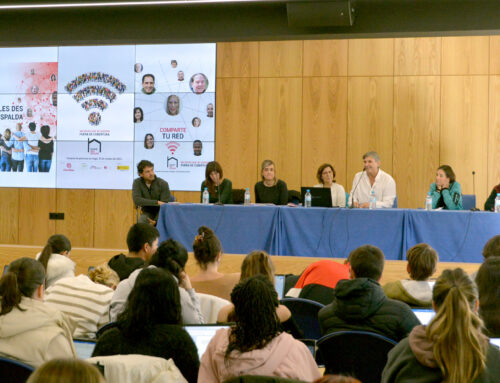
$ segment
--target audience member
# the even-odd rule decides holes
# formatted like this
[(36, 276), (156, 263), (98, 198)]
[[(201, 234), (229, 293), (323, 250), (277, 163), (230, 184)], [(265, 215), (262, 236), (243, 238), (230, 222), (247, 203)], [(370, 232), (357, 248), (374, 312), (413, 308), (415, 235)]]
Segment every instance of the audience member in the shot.
[(0, 300), (1, 304), (0, 319), (0, 355), (15, 359), (32, 366), (36, 367), (54, 358), (61, 358), (76, 357), (76, 353), (73, 345), (72, 336), (74, 328), (72, 321), (63, 313), (43, 303), (45, 274), (44, 269), (41, 263), (31, 258), (21, 258), (12, 262), (0, 280)]
[(360, 381), (352, 377), (340, 375), (326, 375), (321, 378), (315, 381), (314, 383), (361, 383)]
[[(60, 279), (47, 289), (45, 296), (45, 303), (67, 314), (76, 324), (76, 328), (73, 336), (80, 338), (94, 338), (98, 328), (109, 322), (109, 309), (112, 296), (114, 290), (120, 281), (117, 273), (104, 264), (90, 271), (88, 276), (82, 274), (78, 276)], [(100, 283), (95, 282), (97, 279)]]
[(201, 185), (200, 202), (202, 202), (202, 197), (205, 186), (209, 193), (209, 203), (213, 203), (220, 202), (224, 204), (233, 204), (232, 182), (223, 176), (223, 171), (221, 165), (216, 161), (207, 162), (205, 174), (205, 179)]
[(484, 210), (487, 211), (494, 211), (494, 207), (495, 199), (497, 194), (500, 193), (500, 184), (494, 186), (491, 192), (484, 205)]
[(406, 337), (413, 327), (420, 323), (410, 308), (405, 303), (387, 298), (378, 282), (382, 275), (384, 264), (384, 255), (379, 248), (369, 245), (364, 245), (351, 252), (348, 259), (350, 263), (350, 280), (340, 280), (335, 289), (333, 302), (320, 310), (319, 315), (320, 326), (323, 334), (347, 330), (368, 331), (378, 333), (396, 341)]
[(210, 228), (204, 226), (198, 227), (198, 234), (195, 238), (193, 244), (193, 250), (195, 258), (200, 270), (196, 275), (191, 278), (192, 285), (197, 292), (217, 296), (227, 300), (230, 300), (230, 294), (233, 288), (238, 282), (240, 277), (239, 273), (224, 274), (218, 271), (219, 265), (222, 258), (222, 247), (220, 241)]
[(383, 286), (383, 290), (388, 298), (399, 300), (404, 302), (414, 307), (423, 307), (430, 308), (432, 303), (432, 290), (434, 283), (428, 279), (435, 273), (438, 260), (438, 254), (431, 246), (425, 243), (421, 243), (414, 246), (407, 251), (407, 269), (410, 279), (400, 280), (388, 283)]
[(262, 181), (256, 183), (254, 188), (256, 203), (271, 203), (277, 205), (286, 205), (288, 202), (288, 190), (285, 182), (276, 178), (274, 161), (268, 160), (264, 160), (261, 166), (261, 173)]
[(492, 256), (486, 258), (484, 262), (481, 266), (475, 278), (479, 295), (479, 313), (484, 322), (485, 327), (489, 336), (493, 338), (500, 338), (500, 256)]
[[(192, 286), (188, 275), (184, 270), (188, 257), (187, 251), (183, 245), (176, 241), (171, 239), (162, 242), (149, 261), (149, 267), (152, 268), (156, 267), (164, 269), (173, 275), (178, 285), (180, 296), (182, 320), (182, 324), (203, 324), (205, 321), (202, 314), (199, 300)], [(110, 309), (110, 317), (111, 321), (115, 321), (119, 314), (124, 311), (127, 299), (141, 270), (134, 270), (127, 279), (120, 282), (112, 298)]]
[(118, 322), (116, 326), (105, 331), (98, 340), (94, 350), (92, 356), (139, 354), (160, 357), (167, 359), (172, 358), (174, 362), (188, 382), (193, 383), (197, 381), (199, 360), (196, 346), (190, 336), (181, 326), (181, 304), (178, 285), (173, 276), (161, 268), (147, 268), (139, 271), (134, 287), (128, 297), (125, 311), (118, 316)]
[(487, 242), (483, 248), (482, 254), (485, 260), (490, 257), (495, 256), (500, 256), (500, 235), (495, 235), (487, 241)]
[(117, 273), (121, 281), (128, 278), (133, 271), (143, 266), (145, 262), (148, 262), (152, 255), (156, 252), (158, 245), (159, 232), (156, 228), (146, 223), (138, 223), (131, 226), (127, 235), (127, 240), (128, 252), (127, 256), (123, 254), (116, 255), (110, 259), (108, 263), (109, 267)]
[(46, 282), (45, 287), (48, 288), (58, 280), (62, 278), (70, 277), (74, 277), (75, 264), (69, 257), (71, 249), (71, 244), (68, 238), (60, 233), (50, 236), (47, 242), (41, 253), (37, 254), (36, 258), (44, 266), (46, 277)]
[(219, 329), (210, 342), (201, 361), (198, 382), (222, 382), (232, 377), (240, 375), (255, 375), (274, 376), (312, 381), (321, 377), (320, 372), (308, 348), (301, 342), (295, 339), (289, 334), (282, 332), (277, 312), (279, 304), (276, 292), (272, 284), (265, 275), (257, 275), (243, 280), (234, 288), (230, 298), (234, 304), (234, 316), (235, 326), (228, 329)]
[(349, 265), (340, 263), (330, 260), (322, 260), (313, 263), (308, 266), (300, 276), (295, 286), (285, 294), (289, 297), (297, 297), (312, 300), (320, 303), (324, 305), (330, 304), (333, 300), (333, 292), (339, 280), (345, 279), (349, 279)]
[(43, 364), (32, 373), (27, 382), (28, 383), (101, 383), (106, 383), (106, 381), (98, 369), (94, 366), (80, 359), (53, 359)]
[(427, 326), (420, 325), (414, 328), (408, 337), (403, 340), (389, 352), (388, 360), (382, 375), (382, 383), (413, 382), (425, 383), (430, 382), (463, 383), (468, 382), (480, 383), (487, 382), (497, 382), (500, 375), (500, 350), (494, 346), (489, 344), (488, 340), (482, 333), (482, 322), (476, 313), (478, 304), (477, 297), (477, 291), (473, 282), (461, 268), (453, 270), (445, 270), (437, 280), (433, 290), (433, 304), (436, 314)]
[(332, 165), (327, 163), (325, 163), (318, 168), (316, 176), (319, 183), (313, 187), (331, 188), (332, 207), (346, 207), (346, 195), (344, 187), (341, 185), (336, 183), (335, 179), (336, 173)]
[(455, 174), (449, 165), (442, 165), (437, 169), (436, 176), (436, 182), (431, 184), (429, 191), (432, 196), (432, 209), (440, 208), (452, 210), (462, 210), (462, 196), (460, 183), (456, 182)]

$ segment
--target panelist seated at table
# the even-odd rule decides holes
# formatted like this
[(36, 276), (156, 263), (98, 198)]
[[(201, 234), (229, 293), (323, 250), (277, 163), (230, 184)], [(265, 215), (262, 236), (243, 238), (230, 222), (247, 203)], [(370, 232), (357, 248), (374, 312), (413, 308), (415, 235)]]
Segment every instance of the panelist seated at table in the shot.
[(456, 180), (455, 174), (449, 165), (442, 165), (437, 169), (436, 176), (436, 182), (431, 184), (429, 192), (432, 194), (432, 208), (435, 209), (440, 208), (452, 210), (462, 210), (462, 196), (460, 184)]
[(500, 184), (497, 184), (492, 190), (490, 195), (486, 201), (484, 205), (484, 210), (489, 211), (494, 211), (494, 207), (496, 195), (499, 193), (500, 193)]
[(168, 183), (164, 180), (156, 176), (154, 172), (154, 164), (147, 160), (143, 160), (138, 163), (137, 168), (139, 177), (134, 180), (132, 188), (132, 196), (135, 205), (142, 208), (142, 213), (138, 220), (139, 223), (148, 223), (156, 225), (160, 206), (166, 203), (170, 200), (170, 192)]
[(369, 201), (372, 190), (375, 190), (376, 202), (376, 208), (392, 208), (396, 197), (396, 185), (392, 176), (380, 169), (381, 160), (379, 155), (374, 150), (363, 154), (363, 159), (364, 167), (362, 172), (358, 172), (354, 177), (351, 191), (349, 199), (349, 206), (363, 208), (369, 208)]
[(256, 183), (254, 188), (255, 194), (255, 199), (256, 203), (269, 203), (277, 205), (286, 205), (288, 202), (288, 193), (287, 186), (285, 182), (276, 178), (275, 169), (275, 163), (271, 160), (264, 160), (261, 166), (261, 173), (262, 181)]
[(319, 184), (313, 186), (316, 187), (331, 188), (332, 206), (335, 207), (345, 207), (346, 199), (345, 188), (341, 185), (336, 183), (335, 179), (336, 173), (332, 165), (327, 163), (321, 165), (318, 169), (316, 177), (317, 177)]
[(223, 177), (223, 171), (221, 165), (216, 161), (212, 161), (206, 164), (205, 178), (201, 185), (200, 202), (203, 202), (203, 192), (206, 187), (209, 193), (209, 203), (213, 203), (220, 202), (224, 204), (233, 204), (232, 187), (232, 182), (228, 179)]

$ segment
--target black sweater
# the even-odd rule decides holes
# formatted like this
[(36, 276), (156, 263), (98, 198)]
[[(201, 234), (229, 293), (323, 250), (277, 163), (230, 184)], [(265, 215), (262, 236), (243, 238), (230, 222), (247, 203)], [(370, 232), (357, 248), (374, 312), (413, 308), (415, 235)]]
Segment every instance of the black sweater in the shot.
[(137, 354), (161, 357), (165, 359), (172, 358), (175, 364), (189, 383), (197, 383), (199, 364), (199, 359), (197, 349), (192, 339), (186, 331), (180, 325), (172, 325), (164, 324), (155, 326), (152, 333), (145, 333), (141, 335), (140, 339), (130, 339), (125, 337), (119, 327), (113, 328), (104, 332), (98, 340), (92, 356), (105, 356), (121, 354)]
[(286, 183), (282, 180), (278, 180), (274, 186), (268, 187), (264, 185), (263, 181), (256, 183), (254, 188), (255, 192), (255, 197), (256, 203), (272, 203), (276, 205), (286, 205), (288, 202), (288, 192)]

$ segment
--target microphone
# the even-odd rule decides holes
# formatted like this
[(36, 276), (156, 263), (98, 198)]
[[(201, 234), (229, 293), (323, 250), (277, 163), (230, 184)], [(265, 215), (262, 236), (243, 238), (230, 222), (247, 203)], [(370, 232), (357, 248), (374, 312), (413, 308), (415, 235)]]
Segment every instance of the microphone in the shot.
[(366, 170), (365, 167), (363, 167), (362, 172), (351, 194), (352, 201), (350, 206), (349, 207), (349, 208), (353, 208), (354, 206), (354, 195), (357, 188), (357, 186), (358, 186), (363, 174), (365, 171)]
[[(475, 175), (476, 173), (473, 169), (472, 173), (473, 189), (473, 194), (475, 197)], [(475, 207), (477, 206), (475, 206), (469, 210), (474, 211), (478, 211), (480, 210)]]
[(217, 205), (223, 205), (223, 203), (221, 201), (220, 183), (220, 175), (217, 171), (216, 175), (217, 173), (216, 181), (217, 179), (217, 189), (218, 201), (214, 204)]

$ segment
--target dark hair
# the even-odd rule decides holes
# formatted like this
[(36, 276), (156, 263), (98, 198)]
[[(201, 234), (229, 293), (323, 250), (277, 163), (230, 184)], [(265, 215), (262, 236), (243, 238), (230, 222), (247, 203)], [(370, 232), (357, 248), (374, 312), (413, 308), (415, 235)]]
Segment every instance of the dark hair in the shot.
[(170, 273), (160, 268), (145, 268), (139, 274), (136, 280), (133, 288), (128, 297), (125, 309), (117, 318), (119, 328), (123, 331), (125, 335), (137, 340), (146, 334), (151, 334), (154, 330), (155, 326), (161, 324), (181, 324), (181, 309), (179, 288), (176, 282)]
[(409, 267), (410, 278), (417, 281), (425, 281), (434, 273), (436, 269), (436, 265), (438, 261), (438, 255), (436, 251), (429, 245), (425, 243), (421, 243), (414, 246), (408, 250), (406, 255)]
[(0, 297), (1, 307), (0, 316), (7, 314), (15, 307), (21, 310), (19, 305), (23, 296), (31, 298), (38, 287), (44, 284), (45, 276), (44, 268), (40, 262), (31, 258), (24, 257), (11, 262), (6, 272), (0, 280)]
[(149, 224), (143, 223), (137, 223), (132, 225), (127, 235), (127, 244), (129, 252), (139, 252), (146, 243), (147, 243), (151, 246), (156, 239), (159, 238), (159, 233), (157, 229), (153, 226)]
[(478, 290), (479, 298), (479, 313), (484, 322), (485, 326), (488, 331), (488, 335), (494, 338), (500, 337), (500, 256), (491, 256), (486, 259), (479, 269), (475, 279)]
[(196, 235), (193, 244), (193, 248), (194, 256), (199, 266), (202, 270), (207, 270), (207, 264), (215, 262), (218, 255), (222, 251), (222, 247), (220, 241), (211, 229), (205, 226), (198, 227), (198, 235)]
[(194, 143), (198, 143), (202, 144), (202, 141), (198, 139), (197, 139), (193, 141), (193, 146), (194, 144)]
[(500, 235), (496, 235), (488, 240), (483, 248), (482, 254), (485, 259), (489, 257), (496, 256), (500, 256)]
[(377, 281), (381, 278), (384, 266), (384, 254), (378, 247), (370, 245), (364, 245), (354, 250), (350, 253), (348, 258), (351, 267), (355, 274), (355, 278), (369, 278)]
[(48, 262), (52, 254), (60, 254), (65, 251), (70, 252), (71, 250), (71, 244), (69, 239), (65, 236), (61, 234), (56, 234), (49, 237), (49, 238), (38, 259), (38, 260), (43, 266), (46, 273), (47, 269)]
[(50, 127), (47, 125), (43, 125), (40, 130), (42, 136), (47, 139), (51, 137), (49, 135), (50, 131)]
[(155, 253), (150, 259), (149, 264), (166, 270), (175, 276), (180, 283), (181, 280), (181, 272), (183, 271), (188, 259), (188, 254), (186, 248), (179, 242), (172, 239), (167, 240), (162, 242)]
[(326, 163), (323, 163), (318, 169), (316, 176), (319, 183), (323, 184), (322, 175), (323, 171), (327, 168), (329, 167), (332, 169), (333, 175), (333, 182), (335, 182), (335, 178), (336, 174), (334, 167), (330, 164)]
[(210, 174), (215, 171), (215, 172), (219, 173), (219, 183), (223, 176), (223, 171), (221, 165), (216, 161), (212, 161), (207, 163), (205, 173), (205, 183), (207, 187), (210, 194), (215, 195), (216, 193), (215, 188), (215, 184), (210, 177)]
[(152, 74), (144, 74), (142, 77), (142, 83), (143, 83), (146, 77), (150, 77), (154, 80), (152, 81), (155, 81), (155, 76)]
[(241, 271), (240, 280), (241, 280), (257, 275), (262, 275), (266, 277), (271, 283), (274, 283), (274, 277), (275, 269), (273, 264), (271, 258), (267, 252), (259, 250), (255, 250), (248, 254), (244, 259), (241, 265)]
[(264, 275), (257, 275), (240, 282), (236, 285), (231, 293), (231, 300), (234, 305), (234, 320), (237, 324), (231, 330), (229, 337), (229, 343), (225, 355), (225, 359), (227, 360), (232, 351), (236, 350), (242, 353), (263, 348), (273, 339), (280, 334), (281, 330), (280, 322), (275, 309), (279, 306), (277, 294), (272, 283)]
[(443, 170), (443, 171), (448, 179), (449, 177), (449, 182), (450, 184), (454, 182), (455, 182), (456, 178), (455, 174), (451, 167), (448, 165), (442, 165), (438, 167), (438, 170)]
[(29, 126), (29, 130), (34, 131), (35, 131), (36, 127), (36, 126), (35, 122), (30, 122), (28, 126)]
[(149, 133), (147, 133), (144, 138), (144, 148), (149, 149), (147, 145), (147, 140), (148, 136), (151, 136), (153, 139), (153, 146), (152, 144), (151, 148), (154, 148), (154, 138), (153, 134)]
[(140, 119), (138, 120), (142, 122), (144, 117), (144, 114), (142, 108), (138, 107), (136, 107), (134, 108), (134, 112), (133, 119), (135, 123), (135, 113), (136, 111), (140, 111), (141, 115)]
[(143, 171), (146, 167), (153, 167), (154, 169), (154, 164), (151, 162), (147, 160), (141, 160), (137, 165), (137, 170), (139, 175), (141, 175)]

